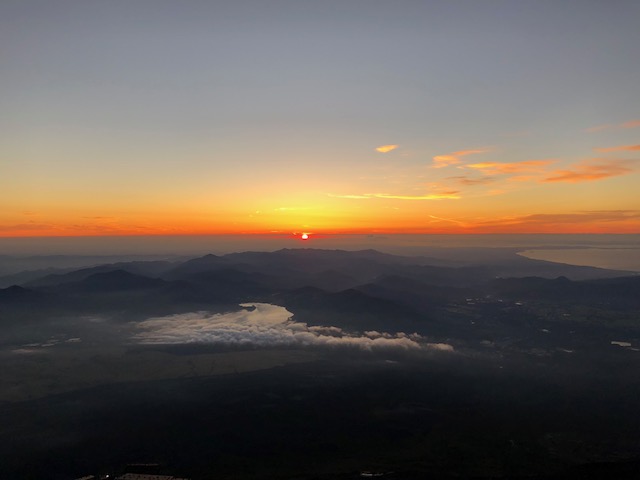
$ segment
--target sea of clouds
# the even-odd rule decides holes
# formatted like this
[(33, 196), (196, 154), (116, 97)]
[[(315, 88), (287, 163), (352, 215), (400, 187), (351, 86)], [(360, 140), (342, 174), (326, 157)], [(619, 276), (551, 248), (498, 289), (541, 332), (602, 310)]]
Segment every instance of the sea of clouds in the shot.
[(150, 318), (135, 325), (134, 342), (145, 344), (182, 344), (187, 343), (216, 344), (233, 346), (288, 347), (322, 346), (327, 347), (350, 347), (369, 351), (389, 349), (410, 350), (426, 349), (430, 350), (453, 351), (453, 346), (442, 343), (428, 343), (424, 337), (415, 333), (408, 334), (403, 332), (393, 333), (366, 331), (362, 333), (351, 333), (337, 327), (313, 326), (292, 320), (293, 314), (283, 307), (264, 303), (241, 304), (244, 309), (236, 312), (217, 314), (206, 312), (197, 312)]

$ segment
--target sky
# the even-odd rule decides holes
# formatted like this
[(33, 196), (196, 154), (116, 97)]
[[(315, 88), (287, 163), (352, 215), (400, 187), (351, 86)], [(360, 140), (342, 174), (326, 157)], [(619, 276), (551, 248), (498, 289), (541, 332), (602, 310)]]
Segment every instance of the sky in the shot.
[(640, 233), (640, 1), (346, 0), (298, 1), (272, 0), (109, 0), (2, 0), (0, 12), (0, 237), (38, 236), (314, 233)]

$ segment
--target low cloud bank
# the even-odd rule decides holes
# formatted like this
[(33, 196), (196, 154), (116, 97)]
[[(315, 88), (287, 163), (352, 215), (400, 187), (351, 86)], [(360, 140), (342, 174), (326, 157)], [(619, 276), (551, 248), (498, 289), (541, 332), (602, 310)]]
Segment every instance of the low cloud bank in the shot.
[(258, 346), (262, 347), (281, 346), (299, 346), (351, 347), (369, 351), (386, 349), (409, 350), (427, 349), (442, 351), (453, 351), (453, 347), (447, 344), (428, 344), (423, 337), (415, 333), (409, 334), (401, 332), (393, 334), (385, 332), (367, 331), (360, 335), (349, 333), (337, 327), (313, 326), (291, 320), (293, 314), (283, 307), (267, 304), (257, 303), (240, 305), (244, 307), (255, 307), (255, 309), (222, 314), (212, 314), (208, 312), (198, 312), (151, 318), (137, 324), (134, 341), (145, 344), (173, 344), (196, 343), (219, 344), (235, 346)]

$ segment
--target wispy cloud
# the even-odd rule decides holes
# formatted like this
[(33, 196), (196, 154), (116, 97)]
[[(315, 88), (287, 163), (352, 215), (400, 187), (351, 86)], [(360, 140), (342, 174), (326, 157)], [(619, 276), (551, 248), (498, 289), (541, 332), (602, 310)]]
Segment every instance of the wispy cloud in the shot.
[(441, 155), (435, 156), (433, 158), (434, 165), (433, 163), (433, 168), (442, 168), (451, 165), (459, 164), (461, 161), (458, 156), (452, 155)]
[[(279, 208), (275, 208), (272, 210), (279, 212), (298, 211), (310, 210), (312, 208), (310, 207), (277, 207)], [(255, 213), (260, 213), (259, 211)]]
[(640, 151), (640, 145), (622, 145), (624, 146), (619, 146), (600, 148), (595, 148), (596, 151), (604, 153), (611, 152), (616, 152), (620, 151), (624, 152), (629, 151)]
[(448, 191), (437, 192), (425, 195), (398, 195), (386, 193), (367, 193), (359, 195), (347, 194), (343, 195), (337, 194), (328, 194), (329, 196), (337, 198), (354, 199), (364, 199), (381, 198), (386, 199), (409, 200), (431, 200), (454, 199), (462, 198), (459, 195), (460, 192), (456, 190), (450, 190)]
[(486, 177), (473, 178), (466, 176), (454, 176), (446, 178), (462, 185), (469, 186), (482, 185), (494, 182), (497, 180), (492, 177), (484, 176)]
[(601, 180), (606, 178), (628, 174), (634, 172), (633, 162), (629, 160), (607, 159), (590, 159), (582, 162), (568, 169), (555, 170), (552, 174), (541, 181), (546, 182), (560, 182), (577, 183), (587, 181)]
[(476, 223), (482, 230), (485, 227), (504, 228), (515, 227), (520, 231), (524, 227), (531, 228), (539, 230), (539, 227), (554, 228), (570, 225), (586, 225), (637, 222), (640, 221), (640, 211), (636, 210), (604, 210), (600, 211), (585, 211), (568, 213), (536, 214), (500, 218)]
[(336, 198), (353, 199), (367, 199), (374, 198), (370, 195), (366, 195), (348, 194), (342, 194), (344, 195), (337, 194), (333, 194), (329, 193), (328, 196)]
[(6, 225), (0, 225), (0, 232), (4, 232), (13, 233), (17, 234), (21, 232), (33, 232), (55, 230), (62, 230), (58, 225), (45, 223), (28, 222), (26, 223)]
[(633, 120), (622, 123), (621, 126), (623, 128), (633, 128), (640, 127), (640, 120)]
[(493, 162), (485, 162), (465, 165), (465, 168), (470, 168), (488, 174), (503, 174), (526, 173), (536, 173), (544, 171), (547, 166), (558, 161), (555, 159), (545, 159), (541, 160), (531, 160), (507, 163)]
[(485, 153), (489, 151), (489, 149), (483, 148), (481, 149), (474, 149), (462, 150), (442, 155), (438, 155), (433, 157), (433, 168), (441, 168), (453, 165), (462, 163), (461, 157), (469, 155)]
[(443, 191), (445, 192), (434, 193), (426, 195), (397, 195), (381, 193), (376, 194), (372, 194), (373, 197), (378, 198), (396, 199), (403, 200), (430, 200), (453, 199), (460, 199), (459, 191)]
[(592, 133), (605, 130), (616, 129), (628, 129), (640, 127), (640, 120), (632, 120), (618, 124), (608, 124), (591, 127), (585, 130)]
[(440, 217), (433, 215), (428, 215), (429, 218), (442, 222), (454, 223), (455, 224), (462, 226), (466, 226), (466, 223), (458, 220), (447, 218)]
[(62, 224), (30, 221), (19, 224), (0, 225), (0, 235), (5, 236), (21, 236), (44, 235), (58, 236), (63, 235), (118, 235), (156, 233), (157, 229), (141, 225), (134, 225), (130, 224), (124, 225), (117, 222), (106, 217), (99, 218), (93, 217), (82, 217), (83, 220), (90, 220), (90, 222), (84, 223)]
[(535, 214), (522, 217), (521, 221), (528, 223), (583, 223), (587, 221), (608, 222), (616, 222), (621, 220), (640, 219), (640, 212), (631, 210), (608, 210), (604, 211), (586, 211), (577, 213), (555, 214)]
[(396, 144), (390, 144), (388, 145), (384, 145), (376, 147), (375, 150), (381, 153), (387, 153), (396, 149), (400, 146)]

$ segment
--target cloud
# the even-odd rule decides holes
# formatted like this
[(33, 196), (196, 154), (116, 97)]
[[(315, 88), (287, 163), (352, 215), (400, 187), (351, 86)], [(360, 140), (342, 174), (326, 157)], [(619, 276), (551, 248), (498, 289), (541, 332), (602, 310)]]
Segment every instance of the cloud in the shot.
[(433, 215), (428, 215), (429, 218), (439, 221), (453, 223), (458, 225), (465, 226), (465, 222), (463, 222), (453, 219), (440, 217)]
[(640, 120), (630, 120), (632, 121), (628, 121), (621, 124), (620, 125), (621, 128), (633, 128), (640, 127)]
[(441, 155), (433, 157), (434, 165), (433, 163), (433, 168), (442, 168), (447, 166), (461, 163), (461, 160), (457, 156), (453, 155)]
[(596, 151), (604, 153), (608, 152), (627, 151), (640, 151), (640, 145), (628, 145), (624, 146), (618, 146), (602, 148), (595, 148)]
[(457, 164), (462, 163), (461, 157), (469, 155), (476, 154), (484, 153), (489, 151), (489, 149), (470, 149), (468, 150), (463, 150), (443, 155), (438, 155), (433, 157), (433, 168), (441, 168)]
[(384, 145), (376, 147), (375, 150), (381, 153), (387, 153), (396, 149), (400, 146), (395, 144), (394, 144), (390, 144), (388, 145)]
[(39, 223), (32, 220), (20, 224), (0, 225), (0, 235), (17, 236), (47, 235), (52, 236), (58, 236), (67, 235), (71, 236), (82, 235), (91, 235), (95, 234), (102, 235), (124, 234), (157, 232), (157, 229), (139, 225), (123, 225), (106, 217), (97, 218), (95, 217), (82, 217), (83, 220), (91, 220), (87, 223), (69, 224)]
[(501, 174), (524, 173), (536, 173), (541, 172), (549, 165), (558, 161), (554, 159), (545, 159), (543, 160), (530, 160), (510, 163), (490, 162), (485, 162), (465, 165), (465, 168), (470, 168), (486, 174)]
[(604, 210), (600, 211), (586, 211), (571, 213), (543, 214), (534, 214), (504, 218), (485, 222), (480, 222), (481, 225), (502, 227), (509, 226), (554, 227), (572, 224), (614, 223), (634, 221), (640, 220), (640, 211), (636, 210)]
[(551, 173), (552, 174), (541, 181), (546, 182), (562, 182), (575, 183), (598, 180), (606, 178), (628, 174), (633, 172), (632, 163), (628, 160), (606, 159), (591, 159), (582, 162), (569, 169), (557, 170)]
[[(309, 210), (313, 207), (279, 207), (272, 210), (280, 212), (294, 211), (298, 211)], [(254, 213), (260, 214), (261, 212), (262, 211), (257, 211)]]
[(493, 182), (496, 180), (494, 178), (490, 177), (471, 178), (467, 176), (454, 176), (452, 177), (448, 177), (448, 180), (452, 180), (460, 184), (467, 186), (481, 185)]
[(428, 342), (427, 347), (433, 350), (444, 351), (449, 352), (453, 352), (454, 350), (453, 346), (448, 344), (442, 343), (429, 343)]
[(346, 194), (342, 195), (334, 194), (330, 194), (329, 192), (328, 196), (336, 198), (355, 199), (366, 199), (375, 198), (370, 195), (364, 194), (366, 195)]
[(457, 194), (461, 193), (458, 191), (445, 191), (443, 192), (426, 195), (413, 196), (407, 195), (396, 195), (380, 193), (378, 194), (371, 194), (372, 197), (379, 198), (391, 199), (408, 200), (430, 200), (453, 199), (457, 199), (462, 198)]
[(10, 225), (0, 225), (0, 232), (18, 233), (21, 232), (31, 232), (45, 230), (59, 230), (58, 226), (53, 224), (41, 223), (29, 222), (27, 223), (16, 224)]
[(398, 195), (383, 193), (367, 193), (359, 195), (349, 194), (342, 195), (334, 194), (328, 194), (329, 196), (337, 198), (356, 199), (362, 199), (381, 198), (386, 199), (409, 200), (431, 200), (454, 199), (460, 199), (459, 191), (453, 190), (440, 192), (425, 195)]
[(616, 129), (627, 129), (640, 127), (640, 120), (632, 120), (618, 124), (607, 124), (588, 128), (586, 131), (591, 133), (605, 130)]
[(133, 337), (134, 341), (145, 344), (173, 344), (194, 343), (217, 344), (236, 346), (283, 347), (288, 346), (301, 347), (310, 346), (355, 348), (367, 351), (382, 350), (424, 350), (453, 351), (453, 347), (446, 344), (429, 344), (419, 334), (393, 333), (368, 331), (361, 335), (349, 333), (338, 327), (309, 326), (305, 323), (292, 321), (292, 314), (283, 307), (268, 304), (258, 303), (255, 304), (243, 304), (244, 307), (255, 306), (254, 310), (243, 309), (237, 312), (222, 314), (214, 314), (206, 312), (198, 312), (151, 318), (136, 324), (136, 332)]

